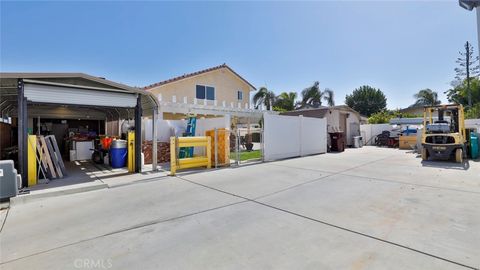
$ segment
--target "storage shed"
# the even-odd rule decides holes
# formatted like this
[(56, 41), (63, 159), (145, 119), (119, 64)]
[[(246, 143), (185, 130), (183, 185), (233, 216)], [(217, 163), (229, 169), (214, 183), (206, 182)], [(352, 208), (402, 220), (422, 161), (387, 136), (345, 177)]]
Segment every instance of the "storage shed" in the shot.
[(361, 114), (346, 105), (340, 105), (338, 106), (324, 107), (303, 109), (287, 112), (280, 113), (283, 115), (302, 115), (305, 117), (326, 118), (327, 122), (327, 132), (345, 132), (346, 139), (346, 143), (349, 147), (353, 145), (353, 136), (360, 136), (360, 130)]

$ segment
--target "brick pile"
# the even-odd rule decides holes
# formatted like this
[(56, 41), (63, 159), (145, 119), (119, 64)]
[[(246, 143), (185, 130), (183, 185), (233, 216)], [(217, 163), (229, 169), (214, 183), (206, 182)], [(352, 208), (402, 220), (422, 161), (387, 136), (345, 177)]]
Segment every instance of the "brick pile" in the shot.
[[(164, 142), (157, 142), (157, 162), (160, 163), (165, 163), (170, 162), (170, 143)], [(144, 154), (144, 160), (145, 164), (152, 164), (152, 148), (153, 146), (152, 141), (144, 141), (142, 145), (142, 151)]]

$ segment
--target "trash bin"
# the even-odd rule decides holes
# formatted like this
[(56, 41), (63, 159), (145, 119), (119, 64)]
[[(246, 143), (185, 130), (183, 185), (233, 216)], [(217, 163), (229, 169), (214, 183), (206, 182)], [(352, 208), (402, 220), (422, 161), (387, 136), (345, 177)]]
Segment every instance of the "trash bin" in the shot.
[(127, 158), (127, 141), (125, 140), (116, 140), (111, 143), (110, 150), (110, 156), (111, 160), (110, 164), (112, 168), (121, 168), (126, 166)]
[(328, 133), (330, 134), (331, 142), (331, 151), (339, 152), (343, 152), (345, 148), (345, 140), (344, 133), (342, 132), (334, 132), (332, 133)]
[(471, 155), (472, 159), (477, 159), (479, 156), (479, 138), (478, 133), (471, 133), (470, 138), (471, 151)]
[(353, 137), (354, 143), (354, 148), (360, 148), (364, 145), (363, 144), (362, 136), (355, 136)]

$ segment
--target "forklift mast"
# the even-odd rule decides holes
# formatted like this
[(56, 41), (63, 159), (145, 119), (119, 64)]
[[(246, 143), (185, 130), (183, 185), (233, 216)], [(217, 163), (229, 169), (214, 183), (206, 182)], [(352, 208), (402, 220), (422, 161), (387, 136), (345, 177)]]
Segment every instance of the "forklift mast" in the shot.
[[(463, 106), (461, 105), (452, 104), (452, 105), (425, 106), (424, 109), (423, 124), (425, 128), (424, 128), (422, 133), (427, 134), (427, 125), (438, 124), (444, 123), (443, 124), (449, 123), (445, 120), (445, 116), (450, 116), (450, 122), (449, 124), (450, 128), (450, 133), (460, 133), (461, 136), (465, 138), (466, 134), (464, 120), (464, 115)], [(438, 111), (438, 120), (436, 121), (433, 120), (433, 115), (434, 111)]]

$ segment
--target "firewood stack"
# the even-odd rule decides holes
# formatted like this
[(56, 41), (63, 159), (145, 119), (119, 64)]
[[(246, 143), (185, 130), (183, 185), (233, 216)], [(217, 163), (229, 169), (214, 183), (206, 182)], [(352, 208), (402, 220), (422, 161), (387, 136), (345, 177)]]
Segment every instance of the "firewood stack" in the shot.
[[(157, 162), (160, 163), (165, 163), (170, 162), (170, 143), (164, 142), (157, 142)], [(153, 146), (152, 141), (144, 141), (142, 145), (142, 151), (144, 154), (144, 160), (145, 164), (152, 164), (152, 148)]]

